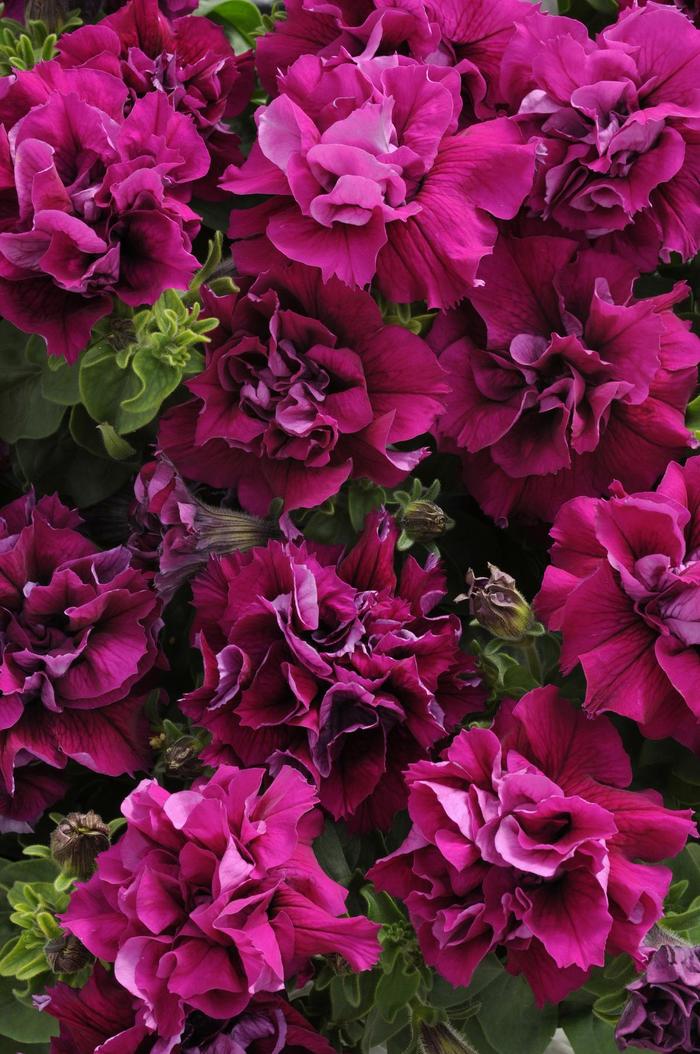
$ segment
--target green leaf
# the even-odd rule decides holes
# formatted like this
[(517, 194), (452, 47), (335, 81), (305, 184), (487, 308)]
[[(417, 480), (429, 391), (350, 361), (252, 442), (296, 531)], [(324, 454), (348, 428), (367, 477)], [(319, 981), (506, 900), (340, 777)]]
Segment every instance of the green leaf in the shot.
[(479, 992), (478, 999), (481, 1004), (477, 1019), (489, 1044), (500, 1054), (544, 1054), (557, 1026), (557, 1008), (549, 1005), (542, 1008), (537, 1007), (531, 989), (522, 977), (514, 977), (502, 970), (499, 975)]
[[(42, 1044), (58, 1033), (58, 1022), (49, 1015), (40, 1012), (20, 1001), (15, 994), (11, 980), (2, 979), (0, 983), (0, 1034), (24, 1046), (23, 1054), (32, 1054), (25, 1047), (29, 1044)], [(0, 1045), (0, 1054), (4, 1051)], [(12, 1053), (16, 1054), (16, 1046)]]
[(100, 433), (101, 433), (106, 453), (115, 460), (120, 461), (128, 459), (136, 454), (135, 449), (122, 437), (117, 433), (113, 426), (105, 422), (96, 425)]
[(0, 885), (8, 887), (18, 881), (27, 882), (53, 882), (59, 869), (53, 860), (34, 858), (26, 860), (12, 861), (0, 860)]
[(2, 370), (0, 374), (0, 438), (12, 444), (21, 439), (39, 439), (50, 435), (58, 429), (64, 413), (64, 407), (48, 400), (44, 394), (43, 385), (44, 375), (50, 373), (47, 354), (43, 342), (37, 338), (28, 338), (5, 321), (0, 321), (0, 355), (2, 359)]
[(82, 507), (88, 507), (108, 497), (120, 488), (129, 478), (133, 470), (130, 466), (110, 460), (106, 457), (98, 457), (76, 445), (67, 429), (57, 435), (38, 440), (22, 440), (15, 446), (15, 453), (20, 471), (28, 483), (33, 484), (40, 493), (52, 493), (58, 491), (64, 499)]
[(346, 859), (336, 826), (331, 821), (327, 821), (321, 834), (314, 842), (313, 847), (317, 860), (324, 871), (338, 882), (347, 887), (352, 879), (352, 874)]
[(130, 434), (151, 421), (157, 411), (159, 404), (142, 412), (132, 413), (122, 406), (127, 400), (140, 396), (143, 383), (132, 370), (129, 358), (122, 368), (113, 349), (104, 341), (89, 349), (82, 358), (79, 378), (81, 398), (84, 406), (95, 422), (111, 424), (120, 435)]
[(122, 407), (123, 411), (131, 415), (150, 414), (149, 420), (155, 416), (164, 400), (177, 388), (182, 378), (183, 370), (157, 359), (146, 349), (136, 353), (132, 361), (132, 369), (142, 383), (141, 392), (125, 400)]
[(256, 5), (248, 0), (206, 0), (202, 0), (197, 10), (196, 14), (207, 16), (228, 26), (235, 30), (249, 46), (253, 45), (256, 33), (260, 32), (263, 28), (262, 17)]
[(73, 405), (80, 401), (79, 380), (80, 362), (69, 365), (62, 359), (47, 356), (47, 369), (43, 370), (41, 380), (41, 387), (44, 398), (51, 402), (65, 407)]
[(418, 992), (421, 981), (421, 977), (417, 970), (406, 968), (405, 962), (400, 959), (395, 969), (390, 973), (385, 973), (380, 977), (376, 991), (376, 1004), (387, 1021), (393, 1023), (401, 1009), (409, 1005)]
[[(574, 1050), (574, 1054), (619, 1054), (614, 1038), (614, 1029), (590, 1013), (573, 1019), (563, 1022), (563, 1028)], [(637, 1047), (627, 1047), (627, 1054), (642, 1054)]]

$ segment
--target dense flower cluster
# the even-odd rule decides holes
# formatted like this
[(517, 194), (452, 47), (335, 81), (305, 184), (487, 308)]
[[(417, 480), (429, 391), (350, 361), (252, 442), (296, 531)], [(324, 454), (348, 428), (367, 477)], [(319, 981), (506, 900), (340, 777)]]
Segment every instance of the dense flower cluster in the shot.
[(447, 389), (443, 372), (426, 343), (403, 328), (384, 325), (378, 307), (368, 294), (350, 290), (335, 279), (322, 286), (311, 272), (297, 266), (260, 276), (244, 294), (207, 298), (207, 305), (222, 324), (214, 333), (206, 369), (187, 385), (195, 398), (166, 412), (161, 421), (159, 446), (186, 477), (222, 489), (235, 487), (242, 507), (263, 516), (275, 496), (284, 498), (285, 508), (312, 507), (331, 497), (350, 476), (365, 476), (386, 487), (399, 484), (428, 451), (397, 449), (394, 444), (420, 436), (432, 426)]
[(563, 507), (553, 527), (552, 565), (547, 569), (536, 607), (542, 619), (563, 634), (562, 666), (569, 671), (580, 661), (586, 676), (587, 690), (584, 706), (592, 715), (611, 710), (640, 723), (645, 735), (657, 738), (672, 736), (696, 750), (700, 749), (700, 695), (697, 672), (700, 661), (697, 648), (700, 638), (700, 457), (693, 457), (682, 467), (672, 462), (655, 492), (628, 494), (616, 484), (609, 500), (578, 498)]
[(390, 518), (377, 514), (370, 517), (361, 538), (346, 556), (305, 545), (270, 543), (266, 548), (213, 560), (193, 586), (198, 644), (204, 660), (204, 685), (183, 700), (183, 710), (212, 734), (212, 743), (203, 756), (215, 764), (225, 760), (254, 764), (292, 759), (313, 777), (321, 802), (335, 818), (349, 819), (360, 828), (387, 827), (406, 800), (402, 770), (484, 701), (472, 659), (459, 650), (460, 624), (454, 616), (431, 614), (445, 592), (444, 579), (434, 559), (424, 569), (409, 557), (398, 581), (392, 564), (398, 528)]
[(606, 952), (626, 952), (641, 963), (640, 941), (661, 914), (671, 875), (666, 867), (649, 866), (678, 853), (695, 829), (689, 812), (672, 812), (654, 796), (627, 790), (633, 773), (616, 729), (604, 719), (592, 725), (551, 687), (532, 691), (516, 705), (502, 704), (492, 730), (474, 729), (460, 733), (445, 753), (445, 761), (420, 761), (408, 770), (409, 807), (413, 828), (402, 848), (376, 865), (370, 874), (376, 885), (404, 898), (427, 960), (454, 984), (467, 986), (479, 961), (495, 946), (507, 948), (509, 971), (525, 974), (539, 1001), (559, 1001), (584, 982), (592, 966), (604, 965)]
[(96, 957), (115, 964), (115, 979), (138, 1000), (144, 1012), (138, 1020), (174, 1045), (183, 1036), (187, 1011), (200, 1011), (213, 1019), (228, 1019), (250, 1009), (253, 996), (277, 992), (315, 955), (325, 951), (343, 955), (355, 970), (372, 967), (379, 954), (375, 925), (362, 918), (339, 918), (344, 911), (346, 891), (322, 872), (310, 848), (323, 823), (313, 789), (301, 774), (285, 766), (264, 790), (262, 786), (265, 770), (220, 766), (212, 779), (171, 795), (153, 780), (144, 780), (123, 803), (128, 830), (117, 844), (101, 855), (95, 877), (77, 889), (62, 922)]
[(158, 657), (159, 603), (147, 577), (132, 566), (128, 548), (100, 552), (78, 529), (82, 520), (55, 497), (36, 500), (32, 494), (0, 509), (0, 820), (0, 829), (35, 820), (58, 795), (57, 781), (45, 768), (63, 769), (70, 758), (97, 772), (115, 775), (144, 768), (149, 758), (145, 723), (142, 716), (143, 681)]
[(462, 455), (467, 486), (487, 513), (500, 520), (514, 514), (551, 521), (562, 503), (576, 495), (602, 495), (614, 478), (634, 490), (653, 484), (672, 458), (681, 456), (692, 439), (684, 423), (685, 408), (695, 388), (700, 357), (700, 341), (670, 308), (688, 294), (682, 285), (667, 294), (638, 301), (631, 294), (636, 272), (620, 258), (589, 249), (581, 251), (574, 240), (545, 236), (501, 238), (479, 271), (485, 285), (470, 292), (470, 304), (438, 317), (429, 338), (450, 378), (450, 393), (438, 427), (445, 447)]
[(0, 24), (0, 833), (10, 836), (0, 858), (0, 1048), (51, 1054), (326, 1054), (335, 1052), (545, 1054), (558, 1022), (577, 1050), (700, 1051), (698, 847), (700, 692), (700, 0), (126, 0), (7, 0)]

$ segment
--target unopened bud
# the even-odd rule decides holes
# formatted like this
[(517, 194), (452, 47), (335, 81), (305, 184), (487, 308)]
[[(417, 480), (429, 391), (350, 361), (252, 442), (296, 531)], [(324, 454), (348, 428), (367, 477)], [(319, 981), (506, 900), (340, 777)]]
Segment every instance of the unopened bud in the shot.
[(98, 814), (93, 811), (85, 813), (71, 813), (60, 822), (52, 833), (50, 839), (50, 846), (53, 858), (65, 872), (85, 880), (94, 872), (96, 857), (110, 846), (110, 830)]
[(73, 974), (78, 972), (92, 960), (91, 954), (73, 934), (63, 934), (48, 941), (44, 949), (45, 955), (51, 970), (55, 973)]
[(421, 1024), (420, 1029), (420, 1039), (419, 1044), (422, 1054), (477, 1054), (475, 1048), (447, 1024), (441, 1023), (433, 1025)]
[(534, 625), (534, 616), (530, 605), (517, 588), (515, 580), (489, 563), (490, 577), (477, 578), (470, 569), (466, 577), (468, 589), (465, 599), (469, 601), (471, 615), (481, 627), (496, 637), (507, 642), (518, 643), (524, 640)]
[(453, 524), (442, 508), (433, 502), (425, 499), (418, 499), (407, 504), (398, 517), (398, 525), (411, 540), (419, 542), (428, 542), (444, 534)]

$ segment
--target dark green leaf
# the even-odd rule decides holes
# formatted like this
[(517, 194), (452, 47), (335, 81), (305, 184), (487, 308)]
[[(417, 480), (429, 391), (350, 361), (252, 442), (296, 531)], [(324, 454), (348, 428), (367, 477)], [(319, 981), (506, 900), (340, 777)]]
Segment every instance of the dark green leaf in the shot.
[(412, 1001), (416, 995), (420, 986), (421, 978), (420, 974), (414, 969), (406, 969), (405, 962), (399, 959), (395, 968), (391, 973), (383, 973), (378, 983), (376, 991), (376, 1005), (388, 1022), (394, 1022), (398, 1013)]
[(347, 887), (351, 880), (352, 874), (347, 862), (336, 826), (331, 821), (327, 821), (321, 834), (315, 841), (313, 846), (316, 857), (324, 871), (338, 882)]
[[(13, 982), (9, 979), (1, 979), (0, 984), (0, 1034), (24, 1045), (46, 1043), (50, 1037), (58, 1033), (58, 1025), (54, 1018), (20, 1002), (13, 991)], [(22, 1054), (32, 1054), (24, 1049)], [(0, 1054), (3, 1053), (0, 1045)]]
[(500, 1054), (544, 1054), (557, 1026), (557, 1012), (554, 1006), (537, 1007), (531, 989), (522, 977), (514, 977), (502, 970), (500, 974), (477, 994), (481, 1005), (477, 1019), (489, 1044)]
[(43, 342), (35, 338), (29, 338), (4, 321), (0, 321), (0, 355), (2, 359), (2, 370), (0, 374), (0, 438), (13, 444), (20, 439), (39, 439), (50, 435), (58, 429), (64, 413), (64, 407), (48, 400), (44, 394), (42, 382), (45, 374), (49, 374), (48, 357)]
[[(619, 1054), (614, 1038), (614, 1029), (590, 1013), (563, 1023), (564, 1030), (576, 1054)], [(639, 1048), (627, 1047), (627, 1054), (636, 1054)]]

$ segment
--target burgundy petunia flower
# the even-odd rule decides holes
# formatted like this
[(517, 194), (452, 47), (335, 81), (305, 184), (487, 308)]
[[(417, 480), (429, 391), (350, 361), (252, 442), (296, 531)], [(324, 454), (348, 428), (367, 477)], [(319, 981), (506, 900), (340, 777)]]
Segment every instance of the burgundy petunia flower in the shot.
[(274, 497), (283, 497), (286, 510), (318, 505), (337, 492), (348, 477), (365, 476), (382, 485), (397, 486), (428, 451), (396, 450), (394, 444), (420, 436), (431, 427), (447, 390), (444, 373), (424, 341), (400, 326), (384, 326), (379, 308), (367, 293), (350, 290), (334, 278), (324, 285), (315, 270), (294, 265), (260, 276), (241, 296), (205, 297), (208, 310), (222, 321), (208, 348), (206, 370), (187, 384), (194, 398), (169, 410), (161, 420), (158, 445), (184, 476), (224, 490), (235, 486), (241, 507), (263, 516)]
[(409, 811), (414, 825), (403, 846), (368, 873), (378, 887), (404, 899), (427, 962), (455, 985), (468, 985), (477, 965), (492, 948), (504, 946), (509, 972), (525, 976), (539, 1002), (558, 1002), (585, 982), (591, 967), (604, 965), (606, 953), (627, 953), (640, 964), (646, 956), (640, 941), (661, 915), (672, 872), (656, 863), (679, 852), (695, 830), (691, 811), (667, 810), (656, 792), (627, 790), (633, 774), (620, 737), (608, 719), (591, 722), (549, 686), (529, 692), (518, 704), (502, 703), (492, 730), (477, 728), (459, 733), (440, 762), (421, 761), (408, 769)]
[(44, 336), (50, 352), (74, 360), (87, 344), (92, 326), (111, 311), (114, 295), (131, 307), (153, 303), (166, 288), (186, 289), (199, 263), (191, 252), (191, 241), (201, 225), (199, 217), (184, 203), (194, 182), (208, 172), (208, 152), (188, 116), (174, 112), (164, 94), (152, 93), (135, 103), (124, 120), (127, 87), (110, 74), (90, 69), (63, 69), (53, 60), (7, 78), (0, 104), (0, 178), (3, 188), (3, 208), (0, 223), (0, 312), (19, 329)]
[(666, 944), (655, 950), (646, 967), (645, 975), (628, 986), (629, 1000), (615, 1030), (615, 1037), (620, 1051), (631, 1047), (666, 1054), (693, 1054), (700, 1049), (700, 948)]
[(196, 183), (196, 192), (210, 197), (226, 165), (242, 161), (238, 139), (225, 122), (241, 113), (250, 100), (253, 88), (253, 64), (252, 51), (236, 56), (221, 27), (202, 17), (178, 17), (175, 11), (169, 18), (160, 11), (157, 0), (131, 0), (95, 25), (88, 25), (60, 38), (58, 60), (64, 68), (87, 68), (101, 70), (124, 81), (132, 102), (152, 92), (164, 94), (173, 109), (191, 118), (212, 159), (212, 167), (203, 181)]
[[(145, 1012), (138, 999), (120, 985), (113, 975), (98, 963), (86, 984), (79, 990), (60, 982), (36, 1000), (41, 1009), (55, 1017), (61, 1026), (59, 1036), (51, 1040), (50, 1054), (162, 1054), (169, 1045), (143, 1025)], [(271, 1054), (333, 1054), (332, 1048), (286, 1000), (276, 995), (260, 995), (254, 997), (246, 1010), (233, 1020), (224, 1023), (197, 1015), (185, 1023), (182, 1040), (174, 1049), (174, 1054), (261, 1054), (263, 1049)]]
[(101, 552), (77, 530), (81, 519), (54, 498), (35, 499), (29, 495), (5, 507), (0, 514), (0, 805), (7, 818), (5, 827), (17, 818), (31, 823), (60, 792), (60, 783), (45, 774), (47, 766), (62, 770), (70, 758), (97, 772), (114, 775), (141, 769), (149, 758), (147, 725), (142, 715), (142, 681), (158, 657), (159, 602), (146, 576), (130, 565), (130, 553), (125, 547)]
[(334, 275), (351, 287), (366, 286), (372, 279), (386, 298), (405, 303), (424, 299), (433, 307), (451, 306), (473, 286), (478, 264), (492, 249), (497, 230), (493, 218), (512, 219), (531, 188), (535, 145), (525, 145), (515, 123), (505, 118), (457, 130), (462, 105), (460, 75), (452, 68), (425, 65), (399, 55), (351, 60), (345, 55), (329, 60), (305, 54), (279, 79), (280, 95), (256, 113), (257, 139), (243, 167), (228, 169), (222, 187), (236, 194), (269, 194), (266, 203), (232, 211), (230, 228), (236, 263), (244, 273), (257, 274), (279, 255), (320, 269), (325, 281)]
[(618, 22), (592, 40), (580, 21), (540, 14), (519, 24), (503, 59), (501, 88), (523, 129), (540, 141), (538, 178), (527, 204), (536, 214), (553, 219), (562, 227), (594, 237), (624, 230), (635, 246), (659, 249), (666, 260), (673, 251), (688, 259), (700, 248), (700, 201), (697, 194), (700, 166), (700, 34), (681, 11), (650, 2), (647, 6), (622, 12)]
[(436, 558), (430, 558), (424, 569), (409, 556), (397, 581), (393, 564), (397, 527), (387, 515), (376, 513), (369, 516), (362, 537), (344, 557), (335, 549), (272, 542), (265, 548), (211, 560), (207, 570), (193, 582), (196, 639), (204, 660), (204, 684), (184, 698), (182, 709), (212, 734), (212, 743), (201, 756), (214, 764), (231, 760), (245, 764), (278, 763), (289, 758), (311, 775), (319, 788), (320, 801), (334, 817), (348, 819), (355, 828), (388, 827), (397, 811), (406, 804), (402, 770), (484, 702), (472, 658), (459, 650), (460, 622), (455, 616), (430, 614), (445, 594), (445, 583)]
[(700, 466), (700, 457), (693, 457), (683, 466), (670, 464), (656, 492), (629, 494), (616, 485), (609, 500), (577, 499), (562, 508), (552, 530), (552, 565), (547, 569), (535, 609), (548, 627), (563, 632), (562, 667), (568, 672), (580, 662), (588, 682), (584, 707), (593, 715), (609, 710), (639, 722), (645, 736), (653, 738), (673, 737), (695, 750), (700, 749)]
[(62, 922), (99, 959), (114, 963), (116, 981), (140, 1001), (138, 1023), (160, 1035), (158, 1054), (169, 1052), (186, 1034), (186, 1015), (193, 1011), (224, 1021), (254, 1008), (254, 996), (283, 990), (284, 982), (306, 967), (311, 956), (325, 953), (343, 956), (356, 971), (373, 967), (379, 957), (378, 927), (363, 917), (344, 918), (346, 890), (323, 873), (310, 846), (323, 825), (314, 790), (300, 772), (284, 766), (263, 791), (264, 770), (220, 767), (210, 779), (172, 795), (152, 780), (144, 780), (123, 803), (127, 832), (98, 859), (96, 875), (75, 890)]
[(516, 24), (533, 15), (535, 8), (524, 0), (470, 0), (469, 4), (461, 0), (288, 0), (285, 6), (286, 16), (257, 41), (255, 61), (262, 83), (270, 95), (277, 95), (277, 79), (280, 72), (285, 73), (298, 57), (312, 53), (327, 58), (338, 56), (344, 50), (349, 54), (358, 55), (370, 47), (373, 53), (389, 54), (400, 51), (427, 65), (454, 66), (461, 75), (466, 95), (479, 117), (493, 116), (497, 102), (500, 64)]
[(693, 441), (684, 421), (686, 406), (696, 386), (700, 341), (674, 314), (671, 307), (688, 294), (683, 282), (668, 294), (637, 301), (631, 294), (636, 272), (620, 257), (580, 248), (573, 240), (544, 236), (521, 238), (501, 237), (479, 271), (485, 285), (472, 290), (469, 305), (437, 318), (429, 337), (450, 377), (451, 393), (438, 427), (444, 447), (461, 455), (467, 486), (488, 514), (502, 520), (511, 514), (551, 521), (561, 505), (571, 497), (603, 494), (615, 477), (632, 490), (653, 485), (671, 458), (681, 457)]

